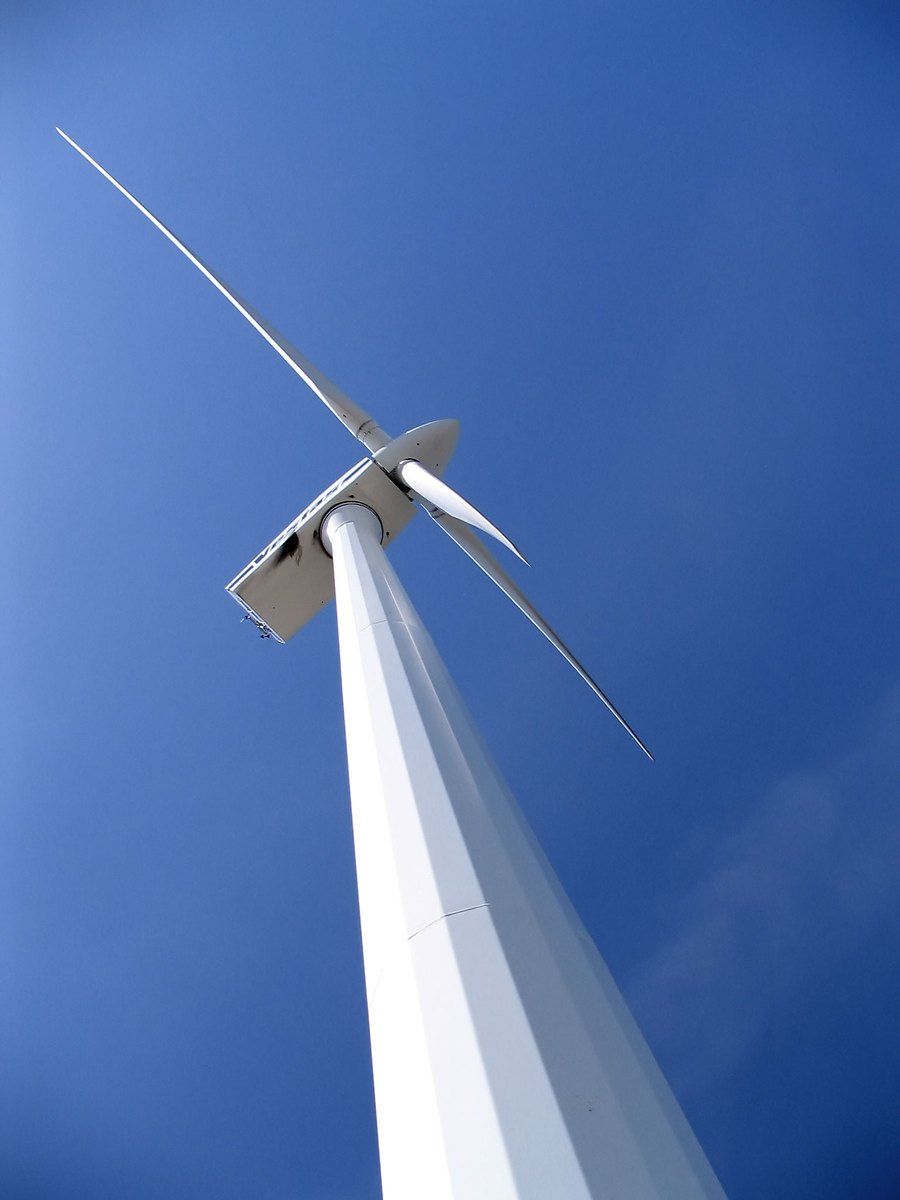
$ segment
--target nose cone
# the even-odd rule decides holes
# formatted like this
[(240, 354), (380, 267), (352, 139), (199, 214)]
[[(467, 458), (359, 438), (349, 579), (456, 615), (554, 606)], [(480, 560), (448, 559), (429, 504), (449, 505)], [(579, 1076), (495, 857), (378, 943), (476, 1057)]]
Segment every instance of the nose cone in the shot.
[(403, 459), (414, 459), (438, 476), (442, 475), (456, 447), (459, 435), (460, 425), (457, 419), (442, 419), (417, 427), (392, 440), (388, 445), (375, 453), (374, 459), (386, 472), (393, 472)]

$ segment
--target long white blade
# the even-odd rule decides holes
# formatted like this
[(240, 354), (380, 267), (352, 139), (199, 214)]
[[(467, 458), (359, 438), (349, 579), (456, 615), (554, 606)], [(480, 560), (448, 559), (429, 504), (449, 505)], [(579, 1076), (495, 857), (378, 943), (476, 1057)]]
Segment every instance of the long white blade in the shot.
[(511, 579), (469, 526), (447, 514), (431, 512), (431, 516), (445, 531), (501, 589), (560, 653), (588, 685), (648, 757), (652, 760), (653, 756), (639, 736), (568, 648), (524, 595), (516, 583)]
[(133, 195), (70, 137), (57, 127), (57, 132), (144, 215), (168, 240), (178, 248), (265, 339), (345, 426), (355, 436), (373, 453), (387, 444), (390, 439), (379, 427), (373, 418), (347, 396), (244, 300)]
[(477, 528), (499, 541), (523, 561), (527, 561), (512, 541), (468, 501), (453, 489), (443, 480), (433, 474), (418, 461), (407, 459), (398, 464), (397, 472), (403, 483), (420, 497), (449, 515)]

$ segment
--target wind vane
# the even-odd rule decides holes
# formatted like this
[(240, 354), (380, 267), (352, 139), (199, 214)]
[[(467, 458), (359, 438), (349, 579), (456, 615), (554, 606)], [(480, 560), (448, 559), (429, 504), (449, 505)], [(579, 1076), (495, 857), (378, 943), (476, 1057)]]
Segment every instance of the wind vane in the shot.
[(285, 642), (335, 596), (382, 1182), (385, 1200), (649, 1200), (724, 1197), (723, 1191), (593, 943), (544, 858), (384, 551), (421, 506), (503, 591), (568, 661), (650, 758), (643, 741), (480, 540), (476, 529), (523, 557), (499, 529), (441, 478), (458, 438), (458, 421), (433, 421), (393, 439), (238, 295), (167, 227), (65, 133), (56, 130), (159, 229), (243, 315), (369, 452), (310, 505), (226, 586), (260, 630)]

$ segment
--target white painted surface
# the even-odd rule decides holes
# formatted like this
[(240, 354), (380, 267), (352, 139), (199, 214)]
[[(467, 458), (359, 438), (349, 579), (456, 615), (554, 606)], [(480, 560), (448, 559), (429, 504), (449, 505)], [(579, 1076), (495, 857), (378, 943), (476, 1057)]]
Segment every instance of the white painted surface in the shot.
[(457, 444), (459, 422), (445, 419), (417, 427), (388, 443), (375, 459), (361, 460), (317, 497), (248, 564), (225, 588), (263, 629), (267, 629), (284, 643), (328, 604), (334, 595), (333, 567), (321, 544), (319, 532), (323, 518), (330, 509), (352, 500), (377, 510), (382, 522), (385, 545), (399, 534), (418, 511), (413, 501), (390, 475), (402, 457), (412, 452), (422, 455), (438, 475), (444, 470)]
[(524, 562), (524, 557), (512, 541), (482, 513), (443, 480), (437, 477), (420, 462), (414, 459), (407, 459), (400, 462), (397, 468), (397, 474), (403, 483), (419, 497), (455, 518), (471, 525), (499, 541)]
[(328, 516), (322, 536), (333, 552), (355, 844), (384, 1195), (387, 1200), (558, 1200), (722, 1197), (723, 1192), (600, 958), (510, 796), (439, 657), (379, 544), (380, 522), (367, 510), (347, 505)]

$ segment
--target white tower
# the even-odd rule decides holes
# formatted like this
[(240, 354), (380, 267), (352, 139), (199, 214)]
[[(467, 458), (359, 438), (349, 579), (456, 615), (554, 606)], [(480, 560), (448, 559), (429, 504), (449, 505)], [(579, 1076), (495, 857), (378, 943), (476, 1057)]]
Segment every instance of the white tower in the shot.
[(566, 1200), (722, 1196), (722, 1191), (595, 947), (564, 894), (503, 782), (433, 644), (381, 549), (381, 523), (372, 510), (352, 503), (330, 510), (322, 531), (333, 556), (354, 832), (383, 1185), (387, 1200), (468, 1198)]
[(285, 641), (336, 594), (349, 771), (384, 1200), (684, 1200), (725, 1195), (603, 963), (512, 799), (444, 666), (382, 549), (414, 515), (417, 501), (504, 591), (570, 662), (647, 753), (643, 743), (472, 531), (473, 526), (516, 549), (492, 524), (440, 479), (459, 430), (453, 421), (434, 422), (392, 440), (86, 153), (62, 134), (204, 273), (371, 452), (308, 507), (227, 586), (262, 631)]

